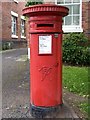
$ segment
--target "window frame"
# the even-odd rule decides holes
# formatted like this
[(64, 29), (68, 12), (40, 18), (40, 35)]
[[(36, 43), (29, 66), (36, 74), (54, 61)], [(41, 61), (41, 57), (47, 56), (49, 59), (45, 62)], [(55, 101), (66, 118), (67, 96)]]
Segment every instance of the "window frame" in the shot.
[[(21, 38), (26, 38), (25, 30), (25, 22), (26, 20), (24, 16), (21, 16)], [(22, 35), (22, 27), (24, 27), (24, 33), (25, 35)], [(22, 25), (22, 21), (24, 21), (24, 25)]]
[[(12, 35), (14, 35), (16, 36), (16, 32), (17, 26), (16, 28), (17, 22), (16, 23), (17, 19), (15, 16), (12, 16)], [(13, 34), (13, 33), (14, 33), (15, 34)]]
[[(11, 36), (12, 38), (18, 38), (18, 36), (17, 36), (17, 18), (18, 18), (18, 14), (12, 11), (11, 11), (11, 28), (15, 25), (15, 34), (12, 34), (12, 29), (11, 29)], [(15, 18), (15, 21), (12, 21), (13, 18)], [(12, 17), (14, 17), (12, 18)]]
[[(59, 5), (64, 5), (62, 6), (68, 5), (72, 5), (70, 6), (75, 5), (80, 5), (80, 13), (78, 14), (80, 14), (79, 18), (80, 16), (79, 21), (79, 25), (64, 25), (62, 26), (63, 30), (65, 33), (70, 32), (83, 32), (82, 25), (82, 0), (79, 1), (81, 2), (77, 3), (67, 3), (67, 5), (64, 1), (64, 4), (58, 4), (57, 1), (58, 0), (55, 0), (55, 4)], [(74, 16), (73, 14), (72, 16)]]

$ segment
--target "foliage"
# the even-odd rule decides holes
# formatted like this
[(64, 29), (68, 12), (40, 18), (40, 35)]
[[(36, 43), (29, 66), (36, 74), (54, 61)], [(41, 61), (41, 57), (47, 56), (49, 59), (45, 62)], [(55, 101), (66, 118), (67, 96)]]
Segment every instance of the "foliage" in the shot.
[(13, 43), (14, 42), (4, 42), (6, 43), (2, 43), (2, 50), (12, 49)]
[(82, 65), (80, 66), (85, 65), (90, 65), (90, 51), (88, 47), (88, 38), (82, 33), (72, 33), (68, 34), (68, 35), (64, 37), (63, 44), (63, 62), (68, 64), (75, 65)]
[(39, 4), (43, 4), (43, 0), (28, 0), (28, 1), (25, 6), (27, 7), (33, 5)]
[(63, 82), (64, 88), (68, 89), (70, 92), (73, 92), (78, 94), (84, 97), (89, 97), (88, 92), (89, 92), (88, 89), (88, 83), (89, 85), (88, 76), (88, 67), (76, 67), (72, 66), (74, 67), (70, 66), (63, 66)]

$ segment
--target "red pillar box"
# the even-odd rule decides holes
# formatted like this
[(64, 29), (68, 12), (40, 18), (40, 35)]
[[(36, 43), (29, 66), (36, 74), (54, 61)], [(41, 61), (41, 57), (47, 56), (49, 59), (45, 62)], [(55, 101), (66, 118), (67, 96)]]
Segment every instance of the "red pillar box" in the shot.
[(30, 49), (31, 47), (30, 54), (31, 57), (30, 62), (30, 87), (31, 85), (30, 93), (30, 97), (31, 109), (32, 113), (37, 111), (40, 112), (43, 116), (44, 111), (48, 111), (49, 109), (54, 108), (59, 105), (62, 104), (62, 32), (63, 34), (62, 27), (62, 17), (66, 16), (68, 13), (68, 8), (61, 6), (49, 4), (43, 4), (41, 5), (36, 5), (28, 7), (24, 9), (23, 10), (23, 15), (25, 15), (29, 17), (29, 21), (30, 45)]

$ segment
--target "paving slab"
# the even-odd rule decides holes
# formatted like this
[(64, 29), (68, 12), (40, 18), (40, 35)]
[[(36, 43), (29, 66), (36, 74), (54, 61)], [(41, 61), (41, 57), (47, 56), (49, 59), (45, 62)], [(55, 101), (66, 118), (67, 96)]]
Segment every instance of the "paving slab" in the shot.
[[(29, 103), (25, 106), (27, 107), (23, 106), (18, 106), (15, 108), (9, 108), (4, 111), (5, 112), (3, 117), (6, 118), (36, 118), (32, 116), (30, 112), (30, 108)], [(79, 118), (76, 114), (73, 109), (70, 108), (68, 104), (64, 101), (63, 105), (59, 107), (58, 108), (55, 112), (48, 113), (47, 115), (42, 118), (69, 118), (74, 119), (75, 118)]]

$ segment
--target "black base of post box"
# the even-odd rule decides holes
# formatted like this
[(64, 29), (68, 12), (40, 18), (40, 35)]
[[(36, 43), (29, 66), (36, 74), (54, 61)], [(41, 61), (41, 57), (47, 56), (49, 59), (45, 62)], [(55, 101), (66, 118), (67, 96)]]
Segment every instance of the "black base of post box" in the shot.
[(63, 105), (62, 104), (54, 107), (38, 107), (31, 104), (30, 105), (30, 112), (33, 117), (37, 118), (41, 118), (46, 117), (44, 116), (51, 114), (49, 113), (53, 113), (57, 112), (59, 107)]

